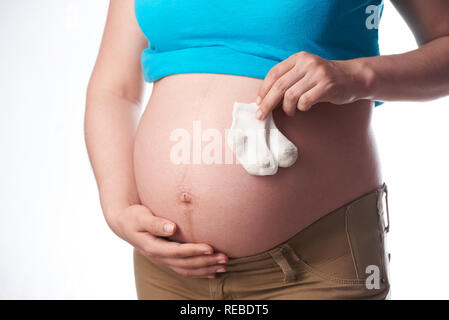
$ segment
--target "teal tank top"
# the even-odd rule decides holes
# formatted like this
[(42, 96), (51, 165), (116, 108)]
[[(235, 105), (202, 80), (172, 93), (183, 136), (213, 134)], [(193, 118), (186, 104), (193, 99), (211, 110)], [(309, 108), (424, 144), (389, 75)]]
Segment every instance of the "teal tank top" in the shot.
[(306, 51), (330, 60), (342, 60), (379, 55), (378, 36), (378, 25), (383, 9), (383, 0), (135, 0), (135, 13), (139, 25), (148, 40), (149, 46), (141, 54), (143, 73), (146, 81), (153, 82), (167, 75), (182, 73), (211, 73), (239, 75), (263, 79), (272, 67), (296, 52)]

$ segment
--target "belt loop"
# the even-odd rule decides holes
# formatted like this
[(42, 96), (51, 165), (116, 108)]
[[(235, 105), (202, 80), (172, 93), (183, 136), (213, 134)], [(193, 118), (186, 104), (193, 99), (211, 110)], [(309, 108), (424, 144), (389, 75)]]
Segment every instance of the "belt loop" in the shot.
[(384, 182), (385, 187), (386, 203), (387, 218), (387, 222), (388, 224), (385, 229), (385, 230), (388, 234), (390, 227), (390, 222), (389, 213), (388, 196), (388, 189), (386, 184)]
[(387, 224), (384, 229), (384, 232), (388, 233), (390, 228), (389, 210), (388, 199), (388, 189), (386, 183), (383, 183), (382, 187), (380, 189), (381, 194), (379, 195), (378, 196), (378, 210), (383, 213), (382, 206), (382, 201), (384, 192), (385, 194), (386, 212), (387, 220)]
[(284, 274), (284, 281), (287, 282), (287, 283), (296, 279), (296, 275), (289, 262), (284, 254), (284, 253), (290, 249), (288, 245), (289, 244), (282, 246), (276, 250), (275, 250), (269, 253), (275, 261), (281, 268)]

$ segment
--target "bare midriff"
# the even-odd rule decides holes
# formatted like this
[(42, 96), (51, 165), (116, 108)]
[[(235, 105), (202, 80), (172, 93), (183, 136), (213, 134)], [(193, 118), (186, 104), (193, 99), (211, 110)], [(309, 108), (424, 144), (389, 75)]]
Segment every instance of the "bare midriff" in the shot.
[[(177, 231), (170, 239), (181, 242), (207, 243), (230, 257), (238, 257), (256, 254), (269, 249), (286, 240), (329, 212), (374, 189), (382, 183), (376, 147), (370, 123), (373, 110), (372, 101), (360, 101), (343, 106), (321, 103), (306, 112), (298, 111), (294, 117), (287, 117), (280, 107), (274, 110), (273, 115), (278, 128), (299, 148), (299, 158), (291, 168), (280, 168), (274, 176), (255, 176), (248, 174), (236, 160), (230, 161), (228, 155), (232, 153), (226, 143), (226, 130), (231, 126), (233, 105), (235, 101), (250, 103), (255, 101), (262, 80), (248, 77), (216, 74), (177, 74), (165, 77), (155, 82), (150, 100), (142, 117), (136, 134), (134, 160), (136, 181), (141, 202), (157, 216), (169, 219), (177, 224)], [(180, 140), (174, 140), (173, 132), (190, 133), (189, 161), (180, 162), (173, 159), (173, 148), (180, 145)], [(210, 130), (221, 133), (221, 141), (205, 138)], [(209, 154), (214, 158), (213, 163), (202, 156)], [(222, 156), (217, 158), (217, 149), (221, 144)]]

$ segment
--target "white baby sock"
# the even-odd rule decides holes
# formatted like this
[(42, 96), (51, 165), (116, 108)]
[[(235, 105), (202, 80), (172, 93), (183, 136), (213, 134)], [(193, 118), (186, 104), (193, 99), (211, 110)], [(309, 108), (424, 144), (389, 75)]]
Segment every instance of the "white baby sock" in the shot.
[(298, 149), (291, 141), (287, 139), (277, 127), (275, 123), (271, 111), (266, 120), (269, 124), (270, 131), (268, 140), (269, 144), (269, 148), (277, 162), (279, 167), (283, 167), (286, 168), (292, 166), (296, 162), (298, 155)]
[(291, 166), (296, 161), (298, 152), (296, 146), (285, 137), (278, 129), (275, 124), (271, 114), (264, 120), (257, 120), (254, 115), (258, 107), (255, 103), (246, 104), (246, 103), (235, 102), (233, 110), (233, 119), (231, 127), (227, 137), (227, 141), (228, 145), (235, 154), (237, 158), (247, 172), (253, 175), (273, 175), (277, 172), (278, 166), (285, 167)]
[(227, 137), (228, 145), (235, 154), (237, 158), (247, 172), (253, 175), (272, 175), (276, 173), (278, 167), (277, 162), (268, 147), (266, 134), (269, 129), (269, 122), (257, 120), (254, 116), (257, 106), (254, 104), (248, 104), (235, 102), (233, 110), (233, 121)]

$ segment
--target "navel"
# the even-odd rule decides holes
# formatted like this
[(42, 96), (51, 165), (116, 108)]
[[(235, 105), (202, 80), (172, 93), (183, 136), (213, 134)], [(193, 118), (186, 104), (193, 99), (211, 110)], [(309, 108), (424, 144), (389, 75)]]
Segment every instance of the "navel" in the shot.
[(189, 204), (192, 202), (192, 198), (191, 195), (187, 192), (181, 192), (180, 196), (180, 200), (182, 203)]

